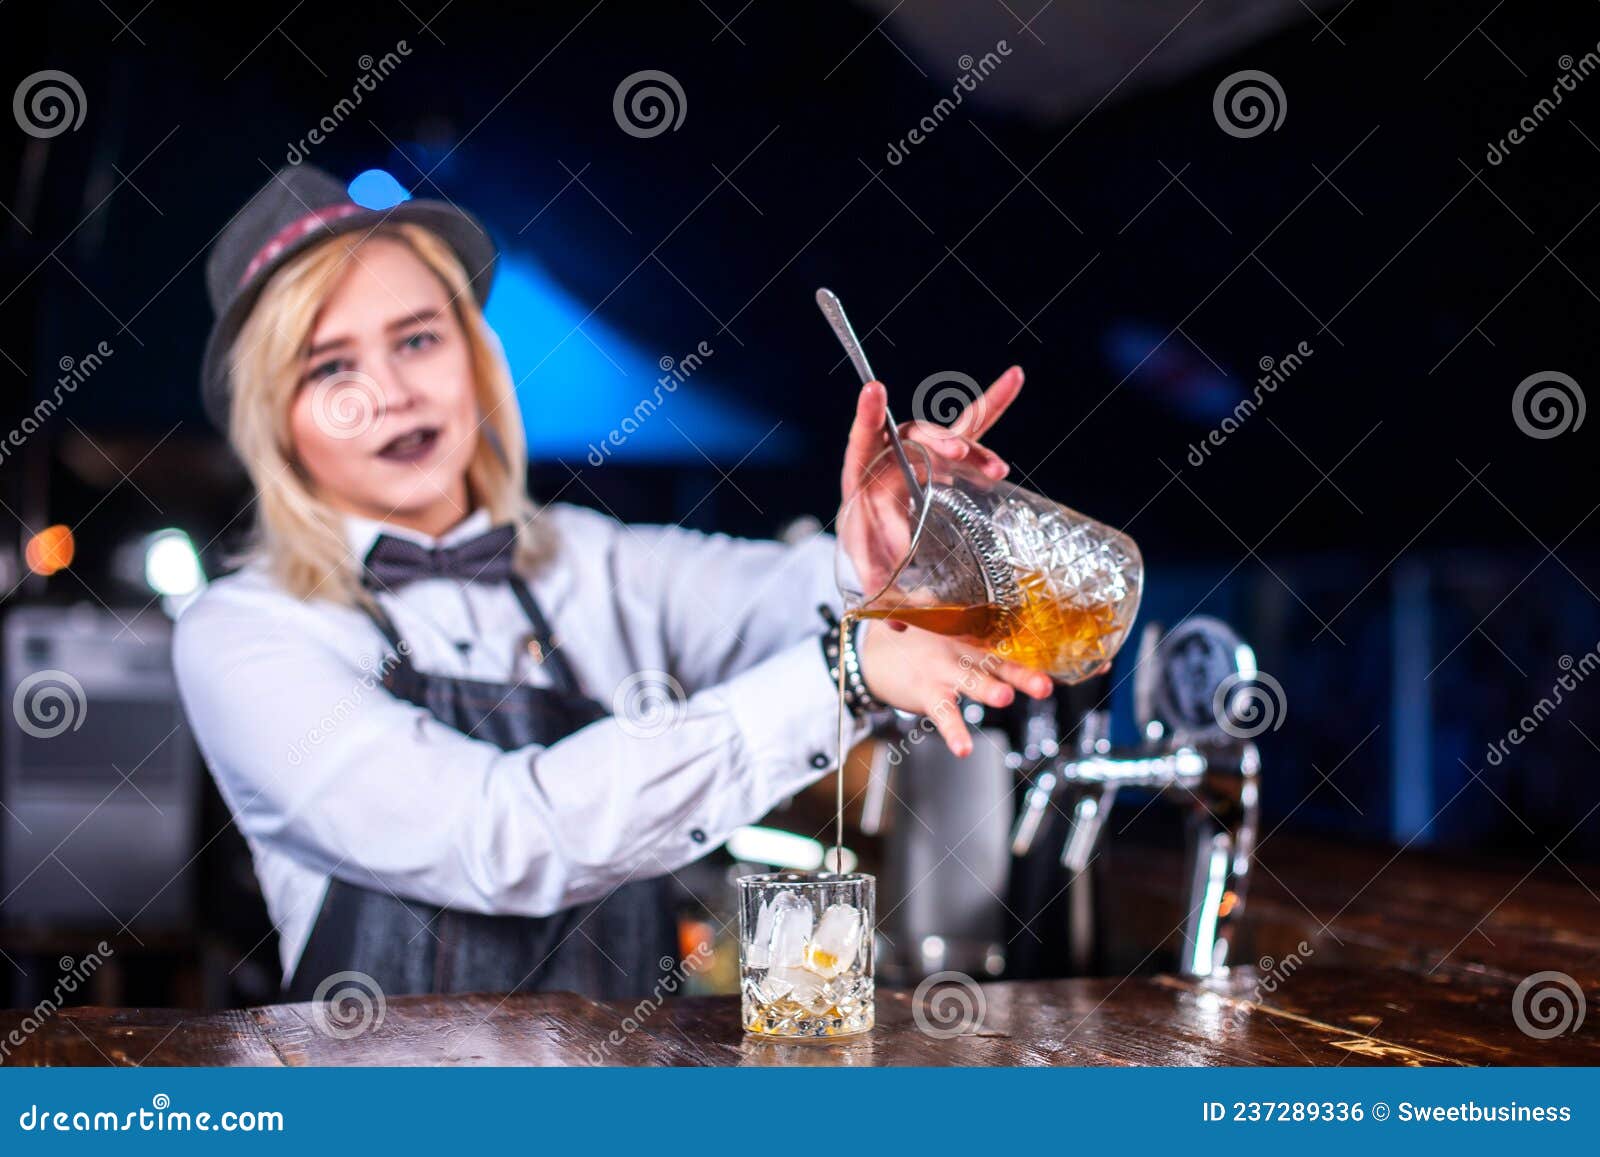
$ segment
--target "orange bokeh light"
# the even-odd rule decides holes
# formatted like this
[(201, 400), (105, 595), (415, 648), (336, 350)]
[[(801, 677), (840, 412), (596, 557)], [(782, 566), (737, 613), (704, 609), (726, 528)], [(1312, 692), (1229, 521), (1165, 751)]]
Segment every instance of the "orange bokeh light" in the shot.
[(44, 576), (50, 576), (71, 565), (75, 551), (75, 541), (70, 528), (65, 525), (57, 524), (40, 531), (29, 539), (25, 548), (25, 560), (28, 567), (33, 573)]

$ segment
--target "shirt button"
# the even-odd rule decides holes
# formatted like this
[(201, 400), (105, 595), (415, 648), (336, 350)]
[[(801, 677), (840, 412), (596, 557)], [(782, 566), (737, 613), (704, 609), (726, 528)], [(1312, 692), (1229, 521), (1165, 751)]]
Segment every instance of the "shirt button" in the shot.
[(706, 834), (701, 828), (694, 828), (689, 833), (691, 840), (698, 844), (703, 844), (707, 838)]
[(810, 758), (810, 763), (813, 768), (822, 769), (828, 765), (829, 761), (827, 756), (821, 752), (816, 752)]

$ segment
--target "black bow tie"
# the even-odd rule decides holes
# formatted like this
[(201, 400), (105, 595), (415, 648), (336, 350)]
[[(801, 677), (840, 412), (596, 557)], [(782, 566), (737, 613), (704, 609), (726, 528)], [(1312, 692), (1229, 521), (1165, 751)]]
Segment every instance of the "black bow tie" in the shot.
[(499, 526), (453, 546), (430, 548), (406, 539), (380, 534), (366, 557), (363, 580), (366, 586), (385, 589), (421, 579), (447, 578), (470, 582), (502, 583), (513, 576), (513, 550), (516, 538), (514, 528), (510, 524)]

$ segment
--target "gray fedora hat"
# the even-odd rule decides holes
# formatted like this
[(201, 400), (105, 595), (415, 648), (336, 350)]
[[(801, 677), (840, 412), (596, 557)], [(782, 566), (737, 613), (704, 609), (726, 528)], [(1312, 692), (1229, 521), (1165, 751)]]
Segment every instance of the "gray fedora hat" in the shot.
[(343, 182), (309, 164), (283, 167), (237, 213), (213, 244), (206, 262), (206, 282), (215, 320), (204, 351), (201, 386), (206, 413), (222, 432), (227, 433), (231, 392), (228, 361), (232, 345), (267, 281), (288, 259), (335, 234), (372, 231), (382, 224), (411, 222), (428, 228), (446, 242), (461, 260), (480, 305), (487, 300), (496, 267), (497, 249), (479, 220), (445, 201), (422, 199), (404, 201), (386, 209), (370, 209), (353, 202)]

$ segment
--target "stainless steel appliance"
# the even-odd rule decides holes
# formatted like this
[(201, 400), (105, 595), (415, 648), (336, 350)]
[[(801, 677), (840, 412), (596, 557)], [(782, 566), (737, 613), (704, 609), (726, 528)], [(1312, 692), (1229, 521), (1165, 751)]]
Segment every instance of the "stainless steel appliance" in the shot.
[(171, 624), (158, 613), (114, 612), (95, 606), (25, 606), (12, 609), (4, 619), (4, 730), (0, 798), (0, 917), (6, 924), (146, 929), (190, 927), (193, 919), (190, 881), (184, 872), (197, 847), (200, 764), (181, 712), (170, 658)]

